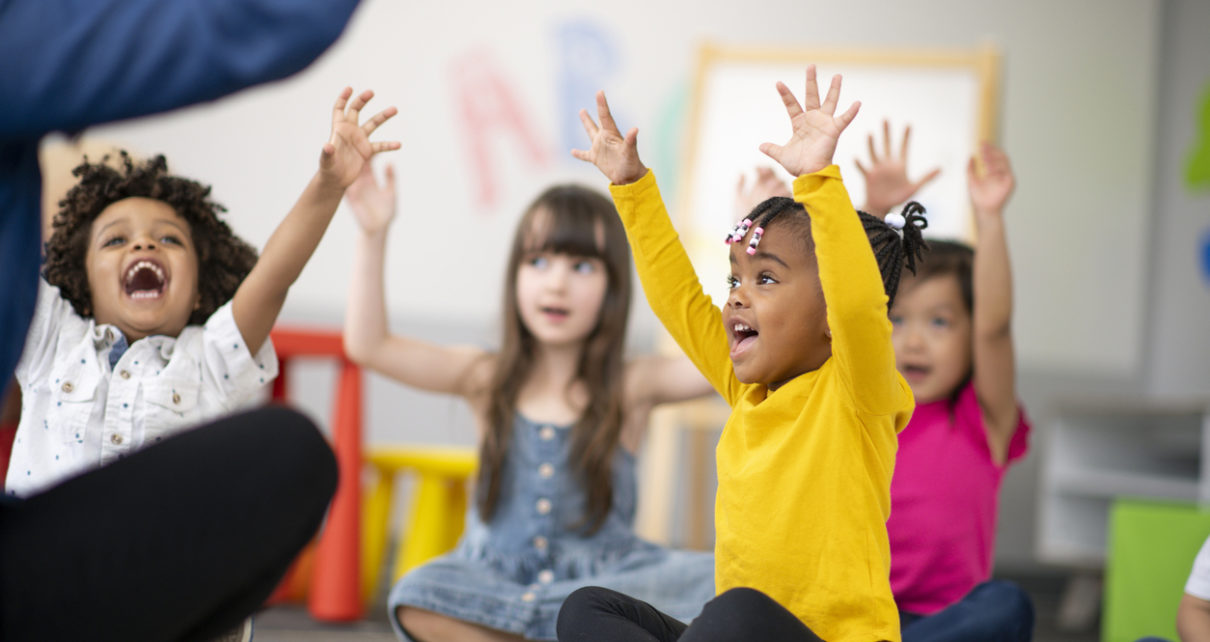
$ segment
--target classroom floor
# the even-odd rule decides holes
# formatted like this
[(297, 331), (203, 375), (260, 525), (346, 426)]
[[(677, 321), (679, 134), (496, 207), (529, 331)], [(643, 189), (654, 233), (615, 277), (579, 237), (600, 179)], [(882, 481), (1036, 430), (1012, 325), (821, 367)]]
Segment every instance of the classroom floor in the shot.
[[(276, 606), (255, 617), (254, 642), (392, 642), (396, 639), (387, 620), (384, 608), (375, 607), (365, 620), (349, 624), (331, 625), (318, 623), (311, 619), (302, 606)], [(1037, 620), (1033, 642), (1096, 642), (1099, 638), (1099, 631), (1095, 623), (1090, 630), (1075, 632), (1060, 631), (1057, 625), (1058, 611), (1066, 580), (1063, 576), (1051, 575), (1047, 576), (1000, 576), (1019, 583), (1034, 599)]]

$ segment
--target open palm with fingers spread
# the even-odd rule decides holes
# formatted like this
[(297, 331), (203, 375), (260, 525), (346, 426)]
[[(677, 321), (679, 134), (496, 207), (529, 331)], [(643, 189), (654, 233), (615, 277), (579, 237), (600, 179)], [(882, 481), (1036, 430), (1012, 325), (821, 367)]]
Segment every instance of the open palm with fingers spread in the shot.
[(789, 140), (782, 145), (771, 143), (761, 143), (760, 150), (781, 165), (794, 177), (819, 171), (831, 164), (839, 136), (852, 121), (860, 107), (860, 102), (855, 102), (843, 113), (835, 115), (840, 93), (842, 79), (840, 75), (833, 76), (827, 95), (821, 103), (816, 80), (816, 70), (814, 65), (808, 65), (806, 73), (805, 100), (801, 105), (785, 84), (778, 82), (777, 87), (791, 121), (793, 131)]
[(979, 171), (979, 164), (973, 156), (968, 163), (968, 186), (973, 208), (976, 215), (1001, 213), (1005, 204), (1015, 188), (1015, 180), (1007, 154), (1003, 150), (989, 142), (985, 141), (980, 144), (978, 156), (982, 163), (982, 172)]
[(742, 219), (758, 205), (767, 199), (775, 196), (784, 197), (793, 197), (790, 187), (769, 167), (757, 167), (755, 171), (756, 175), (755, 179), (749, 184), (745, 175), (741, 174), (737, 183), (734, 201), (735, 213), (738, 218)]
[(396, 215), (396, 200), (395, 177), (393, 166), (388, 164), (385, 170), (385, 179), (381, 185), (377, 181), (370, 163), (365, 163), (359, 175), (346, 191), (346, 198), (357, 222), (367, 234), (375, 234), (387, 229)]
[(399, 149), (399, 141), (373, 142), (368, 138), (378, 127), (396, 114), (397, 110), (392, 106), (380, 112), (363, 124), (359, 122), (360, 112), (374, 95), (373, 90), (366, 90), (348, 102), (353, 90), (347, 86), (339, 95), (333, 107), (331, 136), (323, 148), (320, 161), (320, 171), (322, 179), (334, 183), (343, 189), (352, 184), (373, 155), (385, 151)]
[(572, 149), (571, 153), (577, 159), (592, 163), (614, 184), (621, 185), (632, 183), (646, 174), (647, 169), (640, 161), (637, 150), (637, 128), (632, 128), (626, 135), (622, 136), (611, 114), (603, 91), (598, 91), (596, 98), (600, 127), (596, 124), (586, 110), (581, 110), (579, 114), (582, 123), (591, 141), (591, 146), (589, 150)]
[(936, 178), (941, 172), (941, 168), (934, 168), (919, 179), (914, 181), (908, 177), (907, 163), (911, 126), (905, 126), (900, 149), (898, 155), (892, 152), (889, 121), (883, 120), (883, 151), (881, 155), (877, 152), (873, 133), (867, 137), (871, 163), (867, 167), (858, 159), (856, 164), (866, 183), (866, 197), (864, 210), (869, 213), (881, 217), (886, 215), (893, 207), (906, 201), (916, 194), (922, 187)]

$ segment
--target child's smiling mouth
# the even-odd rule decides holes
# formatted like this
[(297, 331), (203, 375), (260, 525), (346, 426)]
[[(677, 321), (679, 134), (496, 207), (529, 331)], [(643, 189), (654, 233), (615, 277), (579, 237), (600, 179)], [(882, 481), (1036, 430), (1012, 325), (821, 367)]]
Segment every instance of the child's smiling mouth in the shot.
[(756, 330), (744, 322), (736, 321), (729, 328), (732, 341), (731, 346), (730, 355), (733, 360), (748, 350), (756, 341), (759, 334)]
[(570, 315), (570, 310), (563, 308), (546, 306), (540, 308), (540, 312), (552, 321), (558, 322), (566, 320)]
[(133, 300), (146, 300), (159, 298), (165, 290), (168, 281), (166, 272), (162, 265), (156, 261), (149, 259), (139, 259), (126, 269), (123, 280), (123, 292)]
[(901, 369), (902, 374), (909, 384), (919, 382), (925, 379), (931, 371), (931, 367), (917, 364), (904, 364)]

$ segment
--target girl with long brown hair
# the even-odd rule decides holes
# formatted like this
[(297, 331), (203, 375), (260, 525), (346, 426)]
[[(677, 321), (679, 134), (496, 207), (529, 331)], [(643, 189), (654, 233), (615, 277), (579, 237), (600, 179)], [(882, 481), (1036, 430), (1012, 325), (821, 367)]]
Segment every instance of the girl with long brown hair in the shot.
[(632, 288), (629, 246), (611, 200), (598, 192), (575, 185), (555, 185), (538, 196), (519, 220), (505, 271), (501, 344), (496, 353), (473, 347), (442, 346), (387, 332), (383, 270), (387, 232), (395, 213), (394, 175), (388, 166), (385, 183), (379, 184), (368, 167), (347, 194), (360, 228), (344, 334), (346, 350), (354, 361), (415, 388), (462, 396), (472, 408), (480, 438), (480, 462), (475, 499), (457, 550), (408, 573), (391, 591), (389, 609), (396, 632), (406, 641), (555, 639), (555, 618), (566, 595), (590, 583), (638, 594), (670, 611), (691, 619), (714, 593), (712, 554), (667, 550), (638, 538), (632, 530), (636, 499), (634, 458), (654, 406), (707, 395), (712, 389), (685, 357), (622, 357)]

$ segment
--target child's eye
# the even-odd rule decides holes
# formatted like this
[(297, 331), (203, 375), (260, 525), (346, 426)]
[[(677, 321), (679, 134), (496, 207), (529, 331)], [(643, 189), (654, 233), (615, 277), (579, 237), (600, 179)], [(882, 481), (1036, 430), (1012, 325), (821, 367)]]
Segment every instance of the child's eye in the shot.
[(161, 243), (176, 245), (180, 246), (182, 243), (178, 237), (170, 235), (168, 235), (161, 238)]
[(535, 255), (528, 258), (525, 262), (529, 265), (541, 269), (547, 267), (549, 263), (549, 259), (542, 255)]
[(935, 327), (942, 328), (946, 328), (950, 326), (950, 321), (947, 319), (938, 317), (931, 319), (931, 324)]
[(738, 287), (739, 283), (739, 279), (732, 275), (728, 275), (726, 278), (726, 282), (728, 290)]
[(573, 268), (577, 273), (586, 274), (590, 274), (596, 271), (596, 266), (593, 262), (586, 260), (576, 261)]
[(106, 240), (102, 245), (102, 247), (106, 247), (115, 246), (119, 245), (125, 241), (124, 237), (119, 236), (115, 236)]
[(757, 283), (763, 285), (774, 284), (778, 281), (771, 275), (767, 273), (763, 273), (758, 276)]
[(903, 320), (902, 315), (891, 315), (889, 318), (893, 326), (897, 326), (902, 324)]

